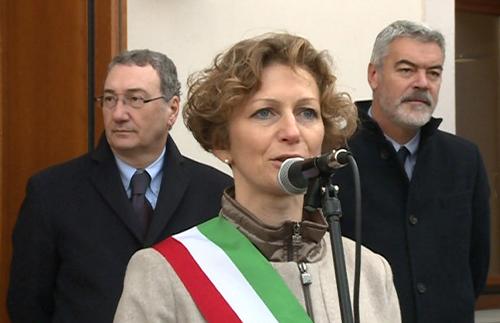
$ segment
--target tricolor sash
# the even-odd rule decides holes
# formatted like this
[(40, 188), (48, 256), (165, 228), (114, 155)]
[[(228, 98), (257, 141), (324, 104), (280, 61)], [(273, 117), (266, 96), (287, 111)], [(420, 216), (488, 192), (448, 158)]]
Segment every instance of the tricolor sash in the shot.
[(284, 281), (267, 260), (245, 236), (223, 217), (219, 216), (193, 228), (173, 236), (154, 246), (166, 259), (174, 269), (193, 299), (205, 319), (210, 322), (312, 322), (301, 305), (289, 289)]

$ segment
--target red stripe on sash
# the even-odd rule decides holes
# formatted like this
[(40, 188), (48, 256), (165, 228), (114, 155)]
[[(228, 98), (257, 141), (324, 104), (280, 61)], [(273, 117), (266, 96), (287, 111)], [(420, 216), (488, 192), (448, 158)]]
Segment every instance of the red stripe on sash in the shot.
[(193, 299), (205, 319), (209, 322), (241, 322), (240, 318), (236, 314), (200, 267), (193, 258), (185, 246), (174, 238), (171, 237), (154, 246), (154, 248), (163, 255), (173, 268), (178, 276), (181, 280)]

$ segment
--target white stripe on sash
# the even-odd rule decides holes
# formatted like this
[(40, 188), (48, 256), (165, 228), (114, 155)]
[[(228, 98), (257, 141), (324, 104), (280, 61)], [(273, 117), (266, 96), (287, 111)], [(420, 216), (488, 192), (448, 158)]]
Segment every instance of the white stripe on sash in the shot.
[(278, 322), (272, 313), (245, 278), (236, 266), (222, 249), (206, 237), (195, 226), (193, 228), (175, 235), (173, 237), (185, 246), (189, 251), (193, 258), (238, 316), (244, 322)]

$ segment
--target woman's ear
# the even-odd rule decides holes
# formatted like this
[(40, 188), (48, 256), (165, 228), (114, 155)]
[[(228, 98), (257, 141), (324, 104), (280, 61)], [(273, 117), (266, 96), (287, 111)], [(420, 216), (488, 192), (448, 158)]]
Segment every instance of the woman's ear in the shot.
[(230, 154), (228, 150), (220, 149), (213, 149), (212, 152), (217, 158), (229, 166), (231, 165), (232, 160)]

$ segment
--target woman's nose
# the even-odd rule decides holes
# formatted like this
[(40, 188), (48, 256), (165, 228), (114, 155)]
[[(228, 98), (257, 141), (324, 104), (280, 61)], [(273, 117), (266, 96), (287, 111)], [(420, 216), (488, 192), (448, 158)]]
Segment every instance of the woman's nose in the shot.
[(296, 119), (294, 115), (286, 115), (281, 118), (280, 122), (279, 137), (280, 141), (285, 141), (290, 143), (294, 143), (300, 141), (300, 131), (299, 126)]

